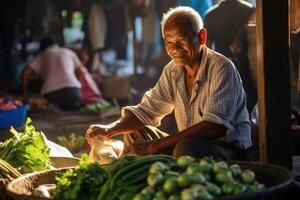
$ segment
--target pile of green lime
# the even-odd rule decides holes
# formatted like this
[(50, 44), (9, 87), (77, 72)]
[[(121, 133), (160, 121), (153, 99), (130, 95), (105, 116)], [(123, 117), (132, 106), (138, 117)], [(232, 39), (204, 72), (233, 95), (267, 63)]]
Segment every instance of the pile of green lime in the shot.
[(232, 195), (236, 195), (249, 192), (254, 192), (259, 191), (265, 188), (264, 184), (257, 181), (253, 170), (247, 169), (242, 169), (239, 164), (228, 164), (223, 161), (215, 161), (214, 159), (207, 157), (203, 158), (199, 161), (197, 161), (193, 158), (189, 156), (181, 156), (176, 160), (176, 164), (169, 166), (161, 162), (156, 162), (150, 167), (147, 179), (147, 186), (142, 189), (139, 193), (135, 195), (134, 200), (146, 200), (150, 199), (159, 200), (163, 199), (174, 200), (180, 199), (185, 200), (201, 199), (206, 200)]

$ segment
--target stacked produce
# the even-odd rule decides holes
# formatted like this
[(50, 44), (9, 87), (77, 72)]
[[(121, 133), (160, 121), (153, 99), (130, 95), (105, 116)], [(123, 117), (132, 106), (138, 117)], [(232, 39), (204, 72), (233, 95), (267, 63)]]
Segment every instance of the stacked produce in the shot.
[(28, 102), (30, 106), (30, 110), (33, 111), (41, 111), (46, 110), (49, 106), (50, 104), (49, 103), (43, 96), (39, 95), (30, 95), (28, 98)]
[(0, 112), (1, 110), (5, 111), (18, 108), (26, 104), (24, 102), (22, 99), (12, 99), (0, 97)]
[(59, 136), (57, 137), (58, 141), (59, 144), (66, 147), (68, 149), (73, 152), (79, 152), (79, 151), (83, 146), (85, 143), (85, 139), (84, 137), (80, 135), (76, 135), (75, 133), (71, 133), (70, 135), (64, 136)]
[(17, 171), (17, 170), (4, 160), (0, 159), (0, 179), (9, 179), (9, 180), (13, 178), (17, 178), (22, 175)]
[(238, 164), (229, 165), (222, 161), (215, 161), (211, 158), (207, 157), (195, 162), (195, 159), (189, 156), (182, 156), (177, 159), (176, 165), (170, 166), (163, 164), (165, 163), (158, 162), (154, 163), (150, 168), (147, 180), (147, 186), (142, 189), (139, 193), (134, 196), (133, 200), (164, 199), (175, 200), (179, 199), (186, 200), (202, 199), (205, 200), (214, 199), (225, 196), (232, 195), (237, 195), (242, 193), (258, 191), (266, 187), (265, 185), (256, 181), (254, 172), (248, 169), (242, 170)]
[(89, 163), (87, 154), (83, 154), (79, 164), (75, 169), (68, 170), (68, 171), (56, 177), (57, 181), (57, 186), (54, 192), (54, 199), (63, 199), (67, 200), (76, 199), (96, 199), (96, 195), (99, 193), (99, 189), (104, 183), (107, 180), (108, 176), (107, 172), (99, 165), (96, 163)]
[(102, 111), (106, 111), (111, 109), (113, 108), (112, 104), (107, 101), (103, 99), (104, 100), (99, 101), (99, 102), (87, 104), (86, 106), (80, 109), (81, 112), (86, 113), (97, 113)]
[[(50, 151), (45, 142), (42, 133), (38, 131), (36, 131), (34, 126), (30, 124), (32, 120), (28, 117), (24, 127), (23, 132), (17, 132), (13, 127), (9, 130), (13, 135), (13, 137), (0, 144), (0, 159), (4, 160), (21, 173), (27, 173), (35, 171), (39, 171), (49, 169), (51, 165), (49, 154), (49, 150)], [(0, 169), (2, 174), (3, 170), (4, 169)]]
[(54, 199), (77, 200), (77, 199), (98, 200), (145, 200), (152, 199), (156, 200), (160, 199), (177, 200), (175, 199), (189, 200), (204, 199), (202, 200), (216, 199), (221, 197), (259, 191), (266, 187), (265, 185), (257, 181), (255, 177), (255, 173), (249, 169), (241, 169), (240, 165), (236, 164), (228, 164), (222, 161), (216, 161), (211, 158), (206, 157), (198, 161), (189, 156), (184, 156), (180, 157), (176, 160), (172, 157), (164, 155), (157, 155), (138, 157), (126, 156), (114, 161), (109, 165), (101, 166), (95, 163), (90, 163), (86, 155), (83, 156), (79, 166), (61, 175), (57, 176), (57, 186), (54, 192)]
[(89, 163), (86, 155), (84, 155), (79, 166), (72, 170), (72, 169), (57, 177), (57, 187), (54, 192), (54, 199), (74, 200), (76, 199), (97, 200), (107, 200), (114, 199), (131, 200), (140, 189), (146, 185), (149, 168), (154, 163), (158, 161), (168, 166), (175, 162), (173, 157), (162, 155), (147, 156), (141, 157), (126, 156), (114, 161), (109, 165), (101, 166), (95, 163)]

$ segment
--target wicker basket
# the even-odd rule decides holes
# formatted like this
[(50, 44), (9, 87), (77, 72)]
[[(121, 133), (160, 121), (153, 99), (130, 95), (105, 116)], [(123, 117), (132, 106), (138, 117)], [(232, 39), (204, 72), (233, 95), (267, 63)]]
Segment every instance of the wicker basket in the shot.
[[(58, 168), (65, 168), (72, 167), (76, 166), (79, 162), (80, 159), (78, 158), (72, 157), (74, 158), (66, 157), (51, 157), (51, 161), (53, 165), (53, 167)], [(9, 182), (10, 182), (15, 179), (8, 180), (10, 179), (0, 179), (0, 200), (7, 200), (8, 198), (7, 194), (6, 193), (6, 188)]]
[(250, 169), (255, 172), (256, 176), (256, 180), (266, 185), (266, 189), (264, 189), (258, 192), (248, 193), (233, 196), (229, 196), (221, 198), (217, 198), (217, 200), (268, 200), (274, 200), (280, 199), (284, 200), (283, 197), (285, 193), (294, 183), (295, 177), (293, 173), (289, 170), (278, 165), (274, 165), (258, 162), (234, 161), (230, 161), (226, 163), (234, 164), (235, 163), (240, 165), (242, 169)]
[(0, 200), (6, 200), (7, 198), (6, 192), (6, 188), (7, 186), (10, 181), (9, 179), (0, 179)]
[[(288, 188), (293, 185), (295, 177), (292, 172), (282, 167), (276, 165), (272, 165), (256, 162), (241, 162), (233, 161), (229, 164), (235, 163), (239, 164), (243, 169), (247, 168), (253, 170), (256, 174), (256, 179), (262, 183), (266, 184), (267, 188), (263, 190), (258, 192), (248, 193), (243, 194), (234, 196), (229, 196), (221, 198), (215, 200), (234, 200), (267, 199), (280, 199), (281, 195), (285, 193)], [(8, 195), (17, 200), (25, 199), (28, 200), (47, 200), (44, 198), (39, 198), (30, 196), (36, 187), (42, 184), (56, 183), (54, 178), (57, 173), (65, 171), (65, 169), (58, 169), (56, 170), (51, 170), (44, 172), (40, 172), (26, 175), (17, 179), (16, 179), (8, 184), (7, 191)]]
[(49, 170), (47, 171), (30, 173), (20, 177), (19, 178), (12, 181), (7, 185), (6, 191), (7, 195), (13, 198), (13, 199), (24, 200), (45, 200), (50, 198), (41, 198), (33, 196), (32, 195), (33, 191), (40, 185), (47, 184), (51, 184), (56, 183), (55, 177), (58, 173), (62, 173), (69, 169), (75, 168), (73, 167), (67, 167), (69, 168), (64, 168)]

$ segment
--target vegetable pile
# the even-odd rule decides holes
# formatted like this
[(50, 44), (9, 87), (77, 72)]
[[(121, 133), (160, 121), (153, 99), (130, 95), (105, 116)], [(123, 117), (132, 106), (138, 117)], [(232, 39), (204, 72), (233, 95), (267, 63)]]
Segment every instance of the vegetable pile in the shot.
[(175, 200), (177, 199), (188, 200), (201, 199), (206, 200), (215, 199), (226, 196), (258, 191), (264, 189), (265, 185), (257, 181), (255, 177), (255, 173), (249, 169), (241, 169), (240, 165), (236, 164), (228, 164), (222, 161), (216, 161), (211, 158), (206, 157), (198, 161), (189, 156), (183, 156), (176, 159), (172, 157), (164, 155), (157, 155), (138, 157), (126, 156), (114, 161), (109, 165), (105, 165), (101, 166), (95, 163), (90, 163), (86, 155), (84, 155), (79, 166), (56, 177), (57, 181), (57, 186), (54, 192), (54, 199), (77, 200), (77, 199), (98, 200), (148, 200), (152, 199), (156, 200), (161, 199)]
[(9, 99), (1, 97), (0, 100), (0, 112), (1, 110), (5, 111), (13, 109), (15, 109), (24, 105), (24, 103), (22, 99)]
[(75, 133), (71, 133), (70, 135), (66, 136), (58, 136), (57, 138), (60, 145), (64, 146), (73, 152), (79, 152), (80, 148), (85, 144), (85, 139), (84, 137), (80, 135), (76, 135)]
[(169, 166), (170, 164), (175, 162), (173, 157), (164, 155), (145, 156), (143, 157), (126, 156), (114, 161), (109, 165), (101, 166), (95, 163), (89, 163), (87, 160), (87, 155), (83, 155), (80, 164), (74, 169), (68, 171), (63, 174), (56, 177), (57, 181), (57, 186), (54, 192), (54, 199), (74, 200), (78, 199), (95, 200), (109, 200), (114, 199), (131, 200), (134, 196), (142, 187), (146, 186), (147, 178), (149, 169), (152, 164), (158, 161)]
[(22, 175), (17, 171), (17, 170), (4, 160), (0, 159), (0, 179), (9, 179), (9, 180), (13, 178), (17, 178)]
[(86, 200), (96, 199), (96, 194), (98, 194), (101, 187), (107, 179), (108, 174), (99, 164), (95, 163), (89, 163), (87, 154), (83, 154), (78, 166), (74, 169), (66, 171), (65, 173), (61, 174), (56, 177), (57, 182), (57, 186), (53, 194), (54, 199), (63, 199), (67, 200), (76, 199), (88, 199)]
[(49, 106), (50, 105), (48, 101), (42, 96), (38, 95), (30, 95), (28, 98), (28, 102), (30, 106), (30, 111), (34, 111), (32, 112), (38, 111), (36, 112), (46, 110)]
[(112, 104), (105, 100), (101, 100), (100, 102), (92, 103), (88, 104), (79, 110), (82, 112), (85, 113), (97, 113), (102, 111), (106, 111), (111, 109), (113, 108)]
[(150, 167), (149, 174), (147, 178), (147, 186), (134, 196), (133, 200), (164, 199), (174, 200), (178, 199), (187, 200), (201, 199), (205, 200), (214, 199), (220, 197), (232, 195), (237, 195), (242, 193), (258, 191), (266, 187), (264, 184), (260, 183), (255, 180), (255, 173), (249, 169), (242, 170), (238, 164), (229, 165), (222, 161), (215, 161), (211, 158), (205, 157), (198, 162), (193, 158), (189, 156), (182, 156), (177, 159), (175, 165), (171, 166), (166, 165), (160, 162), (156, 162)]
[(39, 171), (49, 169), (51, 165), (49, 154), (50, 151), (45, 142), (42, 133), (38, 131), (36, 131), (34, 126), (30, 124), (32, 120), (28, 117), (24, 127), (23, 132), (17, 132), (13, 127), (9, 130), (13, 135), (13, 137), (0, 144), (0, 158), (8, 163), (17, 170), (22, 173), (27, 173), (35, 171)]

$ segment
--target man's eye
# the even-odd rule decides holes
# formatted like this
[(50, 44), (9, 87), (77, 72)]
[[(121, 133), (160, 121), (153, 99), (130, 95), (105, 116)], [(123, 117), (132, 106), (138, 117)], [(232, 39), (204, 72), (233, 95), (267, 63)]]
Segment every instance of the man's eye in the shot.
[(171, 47), (175, 46), (171, 43), (169, 42), (165, 45), (169, 48), (173, 48)]
[(181, 39), (183, 40), (178, 41), (177, 44), (182, 46), (184, 44), (185, 40)]

